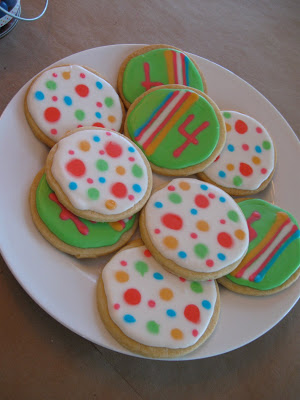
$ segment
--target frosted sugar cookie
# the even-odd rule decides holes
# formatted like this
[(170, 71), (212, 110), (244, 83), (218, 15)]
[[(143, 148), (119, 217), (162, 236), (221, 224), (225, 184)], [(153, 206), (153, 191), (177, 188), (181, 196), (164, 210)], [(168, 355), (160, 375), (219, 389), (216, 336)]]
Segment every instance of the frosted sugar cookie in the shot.
[(62, 139), (51, 149), (46, 162), (46, 174), (49, 185), (54, 191), (61, 203), (74, 214), (83, 218), (99, 222), (111, 222), (130, 217), (142, 208), (150, 195), (152, 186), (152, 173), (148, 161), (140, 150), (127, 138), (119, 133), (99, 128), (79, 128)]
[(35, 225), (44, 237), (55, 247), (64, 252), (75, 256), (78, 258), (92, 258), (111, 253), (120, 248), (129, 240), (136, 230), (138, 223), (136, 215), (120, 221), (108, 223), (94, 222), (77, 217), (69, 211), (60, 203), (55, 194), (48, 185), (43, 169), (36, 176), (31, 187), (30, 196), (30, 202), (31, 212)]
[(199, 173), (200, 178), (217, 185), (230, 194), (235, 195), (242, 195), (258, 193), (264, 189), (272, 179), (276, 160), (276, 155), (274, 145), (269, 134), (263, 126), (256, 120), (248, 116), (235, 111), (222, 111), (223, 116), (226, 124), (227, 134), (226, 143), (221, 153), (212, 164), (207, 167), (203, 172)]
[(152, 170), (160, 174), (175, 176), (189, 175), (201, 171), (211, 164), (220, 153), (225, 143), (226, 135), (224, 120), (216, 104), (205, 94), (195, 89), (179, 85), (166, 85), (150, 90), (136, 99), (129, 109), (124, 126), (125, 134), (141, 148), (151, 164)]
[(33, 132), (39, 139), (50, 147), (60, 140), (65, 133), (78, 127), (87, 126), (103, 127), (119, 131), (121, 130), (124, 114), (123, 105), (119, 97), (114, 88), (97, 73), (89, 68), (76, 65), (64, 65), (51, 68), (42, 72), (32, 82), (27, 91), (25, 99), (25, 114), (28, 122)]
[(143, 240), (155, 258), (170, 272), (188, 279), (201, 280), (214, 279), (230, 272), (240, 263), (248, 248), (248, 230), (246, 220), (237, 203), (223, 191), (215, 186), (190, 178), (179, 178), (173, 180), (165, 186), (157, 190), (150, 198), (140, 217), (140, 229)]
[(120, 68), (118, 78), (118, 90), (123, 101), (126, 107), (129, 108), (130, 104), (138, 97), (146, 91), (154, 87), (169, 84), (178, 84), (193, 87), (202, 91), (206, 92), (206, 83), (203, 74), (193, 59), (181, 50), (173, 46), (161, 45), (151, 45), (142, 48), (132, 53), (125, 59)]
[(300, 276), (300, 236), (299, 225), (293, 216), (288, 212), (261, 199), (247, 199), (238, 202), (240, 207), (247, 220), (249, 231), (249, 248), (245, 257), (235, 270), (220, 279), (219, 282), (229, 289), (239, 293), (258, 296), (272, 294), (280, 291), (290, 286)]
[(141, 241), (135, 241), (118, 252), (104, 268), (98, 282), (97, 289), (97, 296), (98, 308), (102, 319), (107, 329), (118, 342), (131, 351), (147, 357), (158, 358), (168, 358), (181, 356), (194, 350), (208, 338), (215, 328), (219, 314), (219, 294), (218, 287), (215, 281), (199, 282), (185, 280), (167, 272), (157, 262)]

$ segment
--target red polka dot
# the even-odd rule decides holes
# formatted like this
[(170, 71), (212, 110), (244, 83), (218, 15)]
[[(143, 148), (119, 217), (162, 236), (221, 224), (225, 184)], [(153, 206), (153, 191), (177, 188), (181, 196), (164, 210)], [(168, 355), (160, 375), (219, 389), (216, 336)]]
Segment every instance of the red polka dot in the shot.
[(259, 127), (257, 127), (256, 130), (257, 133), (261, 134), (263, 132), (261, 128)]
[(85, 78), (85, 74), (84, 73), (80, 73), (80, 77), (83, 78)]
[(248, 127), (246, 123), (243, 121), (242, 120), (238, 120), (237, 122), (236, 120), (235, 126), (235, 130), (240, 134), (244, 134), (248, 131)]
[(208, 196), (209, 198), (214, 199), (215, 198), (215, 194), (211, 193), (209, 193)]
[(231, 248), (233, 245), (233, 240), (230, 234), (229, 234), (225, 232), (222, 232), (218, 234), (217, 238), (218, 242), (222, 247), (227, 248)]
[(150, 257), (152, 256), (150, 251), (147, 249), (144, 251), (144, 255), (149, 258)]
[(262, 168), (261, 171), (262, 174), (266, 174), (267, 173), (267, 169), (266, 168)]
[(132, 305), (136, 305), (140, 303), (141, 301), (141, 296), (140, 292), (136, 289), (133, 288), (129, 289), (124, 293), (124, 299), (127, 304)]
[(191, 238), (195, 239), (199, 237), (198, 236), (196, 233), (192, 233), (190, 234)]
[(195, 323), (199, 323), (200, 321), (200, 312), (199, 308), (195, 305), (193, 304), (189, 304), (189, 305), (185, 307), (184, 314), (185, 318), (191, 322)]
[(217, 156), (217, 158), (213, 161), (216, 162), (219, 160), (220, 156), (221, 155)]
[(179, 278), (181, 282), (185, 282), (187, 280), (185, 278), (181, 277), (179, 277)]
[(89, 178), (88, 177), (87, 181), (90, 185), (91, 184), (93, 183), (93, 179)]
[(175, 187), (173, 185), (169, 185), (171, 186), (168, 186), (168, 190), (171, 191), (175, 191)]
[(213, 267), (214, 263), (214, 261), (210, 259), (207, 259), (206, 261), (206, 265), (209, 267)]
[(181, 230), (183, 223), (182, 219), (179, 215), (170, 213), (163, 215), (161, 219), (162, 223), (168, 228), (174, 230)]
[(253, 171), (252, 167), (249, 165), (245, 163), (240, 163), (239, 169), (241, 174), (244, 176), (248, 176), (252, 175)]
[(92, 125), (93, 126), (103, 128), (104, 128), (104, 125), (101, 123), (97, 122)]
[(53, 107), (48, 107), (44, 112), (44, 116), (46, 120), (47, 121), (51, 123), (56, 122), (60, 119), (61, 114), (59, 110), (57, 108)]
[(198, 330), (194, 329), (192, 332), (192, 335), (195, 337), (197, 337), (199, 333)]
[(57, 101), (58, 100), (57, 96), (53, 96), (52, 99), (53, 101)]
[(108, 155), (113, 158), (117, 158), (117, 157), (121, 156), (122, 152), (123, 152), (122, 147), (118, 144), (114, 142), (110, 141), (110, 142), (106, 144), (105, 149)]
[(221, 219), (220, 222), (221, 224), (225, 224), (227, 222), (223, 219)]
[(51, 134), (56, 135), (57, 134), (57, 130), (55, 129), (51, 129)]
[(81, 177), (85, 174), (86, 170), (85, 164), (79, 159), (73, 159), (66, 164), (66, 170), (72, 175), (77, 177)]
[(78, 127), (76, 128), (80, 128), (84, 126), (80, 124), (76, 126)]
[(76, 93), (81, 97), (87, 97), (89, 93), (89, 89), (86, 85), (80, 84), (81, 85), (77, 85), (75, 88)]
[(157, 234), (159, 234), (161, 232), (160, 229), (156, 229), (153, 231)]
[(156, 304), (154, 300), (149, 300), (148, 302), (148, 306), (152, 308), (155, 307)]
[(207, 208), (209, 205), (209, 201), (206, 196), (205, 196), (201, 194), (200, 194), (196, 196), (194, 200), (196, 205), (201, 208)]
[(249, 149), (249, 145), (248, 144), (244, 144), (243, 143), (242, 148), (244, 151), (248, 151)]
[(127, 196), (127, 188), (123, 183), (119, 182), (116, 182), (111, 188), (111, 192), (115, 197), (119, 198), (123, 198)]
[(127, 266), (127, 262), (124, 260), (123, 260), (119, 263), (123, 266)]
[(101, 102), (97, 102), (96, 105), (97, 107), (101, 108), (103, 106)]
[(115, 305), (114, 303), (114, 309), (117, 310), (120, 308), (120, 304), (116, 303)]

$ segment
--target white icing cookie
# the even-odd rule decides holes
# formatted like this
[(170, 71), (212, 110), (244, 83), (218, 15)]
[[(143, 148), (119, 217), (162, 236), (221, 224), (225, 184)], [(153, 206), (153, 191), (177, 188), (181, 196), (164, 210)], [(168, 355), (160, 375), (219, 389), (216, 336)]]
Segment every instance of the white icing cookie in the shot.
[(226, 124), (227, 136), (225, 145), (221, 153), (213, 163), (204, 170), (204, 174), (212, 181), (221, 186), (227, 188), (232, 188), (242, 190), (255, 190), (259, 188), (264, 181), (268, 179), (274, 168), (275, 158), (274, 146), (271, 137), (263, 126), (253, 118), (235, 111), (221, 111)]
[(93, 126), (102, 127), (119, 131), (122, 124), (123, 114), (121, 103), (118, 95), (113, 87), (102, 78), (89, 70), (83, 67), (76, 65), (69, 65), (51, 68), (43, 72), (33, 81), (26, 98), (28, 110), (34, 122), (44, 134), (54, 142), (58, 142), (66, 132), (75, 128), (85, 126)]
[(147, 346), (164, 347), (171, 349), (186, 348), (195, 344), (207, 329), (213, 315), (218, 295), (215, 281), (199, 282), (187, 281), (164, 270), (151, 255), (148, 249), (144, 246), (123, 249), (114, 256), (108, 264), (103, 269), (102, 276), (108, 308), (109, 316), (125, 335), (134, 340)]

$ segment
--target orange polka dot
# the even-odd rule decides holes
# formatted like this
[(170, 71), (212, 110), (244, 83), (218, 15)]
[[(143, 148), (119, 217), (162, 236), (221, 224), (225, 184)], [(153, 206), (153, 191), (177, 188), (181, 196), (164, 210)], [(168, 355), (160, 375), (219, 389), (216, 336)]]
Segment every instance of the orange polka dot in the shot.
[(184, 335), (183, 336), (183, 332), (180, 329), (176, 328), (171, 330), (171, 335), (173, 339), (178, 340), (182, 340)]
[(115, 209), (117, 205), (115, 201), (113, 200), (107, 200), (105, 203), (105, 207), (110, 210), (111, 210)]
[(232, 129), (230, 124), (226, 123), (226, 131), (228, 132), (232, 131), (230, 130)]
[(255, 156), (251, 158), (253, 159), (252, 160), (254, 164), (259, 165), (261, 163), (261, 159), (259, 157)]
[(126, 173), (126, 169), (124, 167), (120, 166), (119, 166), (115, 168), (117, 169), (116, 170), (117, 174), (122, 175), (124, 175)]
[(108, 115), (108, 121), (112, 123), (113, 123), (117, 120), (116, 119), (114, 116), (110, 115), (109, 117)]
[(246, 235), (244, 231), (240, 229), (239, 229), (234, 232), (236, 233), (234, 233), (237, 239), (242, 240), (244, 239)]
[(230, 171), (234, 170), (234, 165), (232, 164), (227, 164), (227, 169)]
[(174, 296), (173, 291), (171, 289), (167, 288), (162, 288), (159, 293), (161, 299), (165, 301), (170, 301)]
[(187, 182), (186, 182), (183, 181), (179, 183), (179, 186), (182, 190), (187, 191), (190, 189), (190, 184)]
[(64, 71), (62, 74), (62, 75), (65, 80), (69, 80), (70, 78), (70, 72)]
[(168, 248), (171, 249), (176, 249), (178, 246), (178, 241), (175, 237), (171, 236), (166, 236), (163, 240), (164, 245)]
[(121, 283), (126, 282), (129, 280), (129, 276), (127, 272), (123, 271), (118, 271), (115, 273), (115, 277), (117, 281)]
[(80, 141), (79, 146), (80, 150), (84, 151), (85, 152), (89, 151), (91, 146), (90, 147), (90, 143), (88, 141), (84, 140), (82, 141)]
[(198, 222), (197, 220), (196, 226), (198, 230), (205, 232), (209, 231), (210, 227), (208, 223), (207, 222), (203, 220), (199, 220)]

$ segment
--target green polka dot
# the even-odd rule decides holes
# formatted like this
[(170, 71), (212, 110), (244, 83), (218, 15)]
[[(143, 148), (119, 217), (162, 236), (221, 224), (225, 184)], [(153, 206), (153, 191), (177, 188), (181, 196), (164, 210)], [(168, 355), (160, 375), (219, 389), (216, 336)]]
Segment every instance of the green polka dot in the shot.
[(224, 118), (228, 119), (231, 118), (231, 113), (227, 112), (224, 112), (223, 114)]
[(55, 90), (57, 88), (57, 84), (53, 81), (52, 80), (48, 80), (46, 83), (46, 87), (50, 90)]
[(135, 268), (143, 277), (147, 271), (148, 273), (148, 267), (147, 263), (146, 263), (142, 261), (139, 261), (135, 263)]
[(239, 186), (241, 185), (243, 181), (241, 177), (240, 176), (236, 176), (233, 178), (233, 182), (235, 186)]
[(200, 282), (199, 282), (193, 281), (195, 282), (191, 282), (190, 287), (193, 292), (197, 293), (201, 293), (203, 292), (203, 288)]
[(88, 196), (91, 200), (97, 200), (99, 199), (100, 195), (99, 191), (95, 188), (89, 188), (87, 192)]
[(74, 114), (76, 118), (80, 121), (82, 121), (85, 117), (85, 112), (83, 110), (77, 109), (79, 110), (76, 110)]
[(232, 210), (228, 211), (227, 215), (230, 220), (234, 222), (238, 222), (239, 221), (239, 217), (236, 211)]
[(202, 244), (198, 244), (194, 246), (194, 251), (197, 256), (202, 259), (204, 259), (208, 253), (208, 247), (206, 245)]
[(107, 171), (108, 169), (108, 164), (105, 160), (101, 159), (99, 159), (98, 161), (97, 159), (96, 166), (99, 171)]
[(104, 101), (106, 106), (109, 107), (113, 106), (114, 102), (112, 98), (110, 97), (106, 97)]
[(265, 150), (269, 150), (271, 147), (271, 143), (268, 141), (263, 141), (262, 145)]
[(159, 332), (159, 324), (158, 324), (154, 321), (148, 321), (146, 326), (148, 331), (153, 334), (158, 334)]
[(178, 204), (182, 202), (182, 198), (179, 194), (175, 193), (171, 193), (170, 195), (169, 193), (169, 197), (168, 195), (170, 201), (175, 204)]
[(143, 171), (141, 167), (139, 165), (135, 164), (134, 164), (132, 168), (132, 173), (135, 177), (139, 178), (143, 177)]

